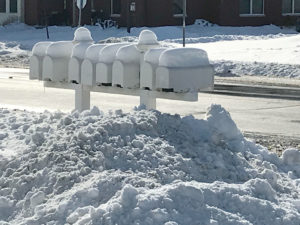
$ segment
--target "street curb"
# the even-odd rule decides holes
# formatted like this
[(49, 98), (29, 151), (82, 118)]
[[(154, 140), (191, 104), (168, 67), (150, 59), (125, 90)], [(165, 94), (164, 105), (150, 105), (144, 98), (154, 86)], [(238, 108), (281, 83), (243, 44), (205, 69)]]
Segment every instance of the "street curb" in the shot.
[(212, 93), (216, 94), (233, 95), (252, 97), (274, 98), (283, 99), (300, 100), (300, 88), (290, 87), (271, 86), (255, 85), (250, 85), (223, 83), (216, 83), (214, 87), (214, 91)]

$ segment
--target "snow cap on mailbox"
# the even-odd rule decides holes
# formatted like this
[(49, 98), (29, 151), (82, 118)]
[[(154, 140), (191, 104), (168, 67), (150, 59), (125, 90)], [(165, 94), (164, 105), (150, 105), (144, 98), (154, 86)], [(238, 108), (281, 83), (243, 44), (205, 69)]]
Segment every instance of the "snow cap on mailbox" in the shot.
[(138, 46), (139, 45), (157, 45), (158, 43), (157, 37), (155, 33), (149, 30), (144, 30), (140, 33), (139, 38)]
[(85, 27), (81, 27), (77, 29), (76, 30), (74, 34), (74, 42), (93, 42), (93, 40), (91, 36), (91, 32), (86, 28)]
[(171, 68), (181, 68), (198, 67), (210, 65), (207, 53), (204, 50), (196, 48), (174, 48), (176, 49), (171, 49), (164, 51), (160, 57), (159, 62), (159, 66)]

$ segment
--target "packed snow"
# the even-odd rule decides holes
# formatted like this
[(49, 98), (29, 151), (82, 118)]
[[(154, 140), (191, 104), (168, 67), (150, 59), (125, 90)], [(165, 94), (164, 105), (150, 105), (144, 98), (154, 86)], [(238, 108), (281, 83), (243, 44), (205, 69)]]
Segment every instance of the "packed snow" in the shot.
[(203, 50), (196, 48), (174, 48), (176, 49), (171, 49), (164, 51), (161, 55), (159, 59), (159, 65), (161, 66), (175, 68), (190, 68), (202, 66), (206, 66), (210, 65), (208, 57), (206, 52)]
[(114, 224), (125, 225), (132, 224), (149, 225), (158, 224), (169, 225), (218, 224), (222, 225), (241, 224), (249, 224), (300, 225), (300, 152), (295, 149), (287, 149), (281, 158), (264, 148), (244, 138), (227, 111), (219, 105), (213, 105), (208, 109), (205, 120), (197, 120), (193, 116), (181, 117), (177, 115), (163, 114), (157, 111), (148, 111), (138, 108), (130, 113), (123, 113), (120, 109), (114, 112), (104, 113), (95, 107), (89, 111), (66, 114), (59, 112), (52, 113), (48, 112), (38, 113), (23, 111), (0, 109), (0, 224), (20, 225), (25, 224)]
[[(224, 27), (215, 25), (199, 19), (194, 25), (187, 26), (186, 33), (186, 42), (188, 47), (195, 47), (205, 50), (208, 54), (210, 61), (215, 67), (215, 71), (221, 76), (240, 76), (247, 75), (281, 77), (300, 78), (300, 68), (299, 64), (300, 52), (300, 35), (292, 28), (282, 28), (272, 25), (257, 27)], [(12, 24), (0, 28), (0, 57), (2, 66), (13, 66), (27, 67), (29, 54), (35, 43), (42, 41), (46, 41), (46, 29), (39, 29), (21, 24)], [(136, 42), (141, 31), (148, 29), (156, 33), (158, 39), (163, 47), (181, 46), (182, 40), (182, 28), (174, 26), (147, 28), (132, 28), (130, 34), (126, 33), (126, 28), (117, 29), (113, 28), (103, 30), (102, 28), (95, 26), (86, 26), (91, 32), (93, 39), (102, 43), (129, 42)], [(50, 41), (72, 40), (74, 32), (76, 28), (66, 27), (54, 27), (49, 27)], [(146, 42), (151, 39), (150, 35), (146, 35), (143, 39)], [(89, 32), (81, 38), (89, 40)]]

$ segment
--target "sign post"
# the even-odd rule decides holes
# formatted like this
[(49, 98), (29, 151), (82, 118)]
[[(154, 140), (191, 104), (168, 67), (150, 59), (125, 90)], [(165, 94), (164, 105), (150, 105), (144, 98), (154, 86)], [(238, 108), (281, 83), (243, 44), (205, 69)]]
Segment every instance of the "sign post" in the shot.
[(81, 26), (82, 20), (82, 9), (86, 6), (87, 0), (77, 0), (77, 6), (79, 9), (79, 18), (78, 22), (79, 20), (78, 25), (79, 26)]
[(183, 47), (185, 47), (186, 30), (186, 13), (187, 15), (186, 8), (186, 0), (183, 0)]

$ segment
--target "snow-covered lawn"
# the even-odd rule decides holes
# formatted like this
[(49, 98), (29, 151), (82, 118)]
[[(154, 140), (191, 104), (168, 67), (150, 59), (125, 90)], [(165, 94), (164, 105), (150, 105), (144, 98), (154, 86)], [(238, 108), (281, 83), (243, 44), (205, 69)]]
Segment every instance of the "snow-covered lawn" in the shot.
[(130, 113), (124, 113), (120, 110), (105, 114), (97, 108), (82, 113), (64, 114), (59, 112), (32, 113), (25, 111), (16, 111), (0, 109), (0, 224), (20, 225), (25, 224), (99, 224), (181, 225), (212, 224), (216, 225), (249, 224), (298, 225), (300, 221), (300, 152), (295, 149), (286, 150), (281, 158), (266, 149), (245, 139), (225, 109), (218, 105), (211, 105), (204, 120), (197, 120), (191, 116), (182, 118), (177, 115), (162, 114), (156, 111), (137, 110)]
[[(280, 28), (273, 25), (258, 27), (222, 27), (210, 24), (203, 21), (198, 21), (198, 23), (187, 27), (187, 46), (198, 47), (207, 51), (211, 62), (215, 65), (216, 71), (221, 75), (250, 75), (287, 77), (300, 78), (300, 63), (298, 59), (300, 58), (300, 34), (296, 33), (294, 29)], [(20, 61), (20, 66), (28, 66), (26, 60), (34, 44), (40, 41), (46, 41), (46, 30), (27, 26), (23, 24), (14, 24), (4, 27), (0, 27), (0, 58), (3, 64), (7, 66), (14, 60)], [(133, 28), (130, 34), (127, 33), (125, 28), (118, 29), (112, 28), (104, 30), (95, 26), (86, 26), (91, 30), (94, 40), (99, 41), (105, 40), (109, 42), (130, 41), (136, 41), (139, 34), (144, 28)], [(163, 45), (170, 46), (180, 46), (182, 34), (181, 27), (155, 27), (157, 28), (149, 28), (156, 33)], [(66, 40), (72, 40), (75, 28), (65, 27), (49, 27), (51, 41)]]

